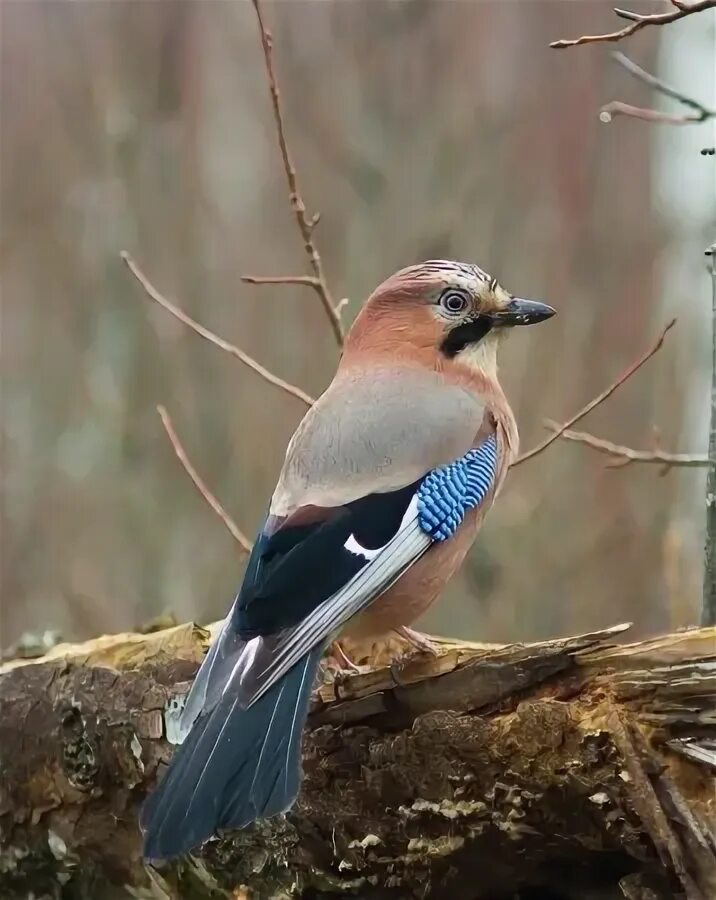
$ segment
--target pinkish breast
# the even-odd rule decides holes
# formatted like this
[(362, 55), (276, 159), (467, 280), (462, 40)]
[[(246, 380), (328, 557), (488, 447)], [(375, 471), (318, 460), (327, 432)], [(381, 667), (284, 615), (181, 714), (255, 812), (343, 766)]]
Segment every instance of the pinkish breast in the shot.
[(449, 540), (435, 544), (396, 582), (364, 611), (350, 621), (342, 633), (354, 638), (376, 637), (402, 626), (408, 626), (415, 622), (436, 600), (451, 577), (460, 566), (475, 538), (484, 511), (471, 510), (454, 536)]
[[(517, 440), (516, 424), (507, 406), (507, 413), (496, 417), (496, 433), (498, 444), (498, 467), (493, 487), (479, 507), (470, 511), (454, 536), (445, 541), (436, 543), (383, 594), (376, 599), (367, 609), (350, 620), (343, 630), (343, 634), (358, 639), (377, 637), (401, 626), (410, 626), (434, 603), (449, 580), (462, 563), (475, 538), (483, 520), (503, 482), (510, 464), (516, 454)], [(475, 437), (478, 443), (491, 428), (489, 418)]]

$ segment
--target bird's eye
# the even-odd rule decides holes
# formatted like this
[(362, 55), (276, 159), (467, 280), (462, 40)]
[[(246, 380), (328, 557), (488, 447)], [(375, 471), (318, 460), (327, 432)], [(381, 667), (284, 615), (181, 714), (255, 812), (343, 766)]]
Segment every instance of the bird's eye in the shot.
[(444, 310), (453, 315), (463, 312), (467, 308), (469, 301), (468, 297), (463, 292), (452, 289), (449, 289), (442, 294), (440, 298), (440, 304)]

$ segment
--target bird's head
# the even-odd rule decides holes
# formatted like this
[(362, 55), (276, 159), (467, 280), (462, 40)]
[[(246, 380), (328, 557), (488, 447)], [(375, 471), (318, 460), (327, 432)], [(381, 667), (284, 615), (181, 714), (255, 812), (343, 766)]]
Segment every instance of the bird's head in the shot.
[(358, 316), (348, 336), (345, 349), (371, 355), (412, 355), (428, 365), (464, 365), (493, 374), (498, 341), (514, 326), (541, 322), (555, 314), (555, 310), (542, 302), (515, 297), (476, 265), (440, 260), (427, 262), (404, 269), (391, 276), (372, 293)]

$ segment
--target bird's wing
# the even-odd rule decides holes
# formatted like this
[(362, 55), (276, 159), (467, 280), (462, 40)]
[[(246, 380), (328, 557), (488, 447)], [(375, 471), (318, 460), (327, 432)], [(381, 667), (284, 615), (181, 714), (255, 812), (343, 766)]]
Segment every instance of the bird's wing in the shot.
[[(224, 692), (239, 693), (241, 706), (249, 706), (262, 695), (309, 650), (329, 640), (345, 622), (375, 599), (433, 544), (454, 531), (467, 509), (480, 503), (489, 492), (496, 478), (498, 448), (494, 430), (483, 428), (484, 407), (467, 392), (422, 380), (422, 392), (401, 383), (396, 404), (395, 377), (381, 376), (351, 382), (349, 390), (329, 391), (308, 415), (292, 440), (270, 513), (252, 551), (242, 586), (219, 636), (206, 657), (186, 703), (182, 723), (185, 731), (202, 711), (212, 708)], [(470, 450), (482, 425), (484, 437), (479, 447)]]

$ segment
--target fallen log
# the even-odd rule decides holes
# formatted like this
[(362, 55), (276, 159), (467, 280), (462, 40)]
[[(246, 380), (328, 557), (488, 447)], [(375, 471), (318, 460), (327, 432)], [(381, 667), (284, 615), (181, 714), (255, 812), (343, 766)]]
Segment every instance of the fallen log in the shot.
[(141, 861), (137, 817), (139, 805), (170, 757), (177, 712), (210, 638), (207, 630), (187, 624), (153, 633), (109, 636), (79, 645), (61, 645), (39, 660), (17, 660), (0, 667), (0, 896), (4, 898), (274, 898), (447, 898), (451, 900), (604, 898), (705, 900), (716, 896), (716, 793), (716, 628), (694, 629), (632, 644), (613, 643), (626, 626), (570, 638), (529, 644), (483, 645), (438, 639), (440, 656), (416, 655), (389, 665), (395, 646), (349, 649), (372, 665), (361, 672), (318, 687), (304, 743), (305, 776), (300, 800), (289, 814), (210, 841), (197, 854), (177, 862), (148, 867)]

